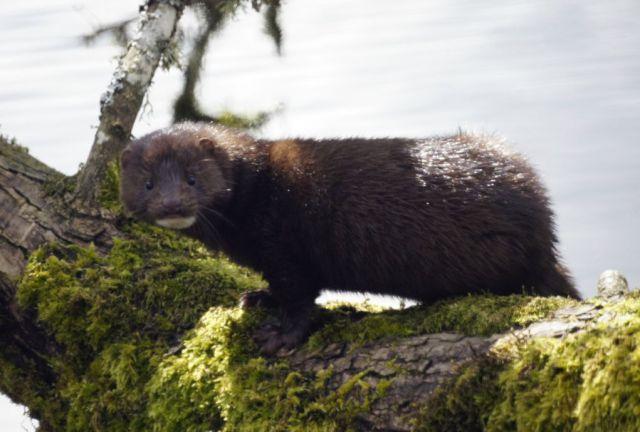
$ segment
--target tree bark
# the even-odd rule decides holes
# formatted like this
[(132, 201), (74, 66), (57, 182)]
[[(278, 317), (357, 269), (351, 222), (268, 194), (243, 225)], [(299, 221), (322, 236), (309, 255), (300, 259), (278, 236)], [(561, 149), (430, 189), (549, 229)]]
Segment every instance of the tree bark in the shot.
[[(19, 369), (28, 367), (38, 372), (36, 379), (44, 389), (53, 387), (57, 378), (45, 358), (59, 349), (56, 343), (42, 331), (32, 311), (21, 310), (16, 303), (16, 285), (24, 269), (30, 254), (39, 247), (48, 242), (72, 243), (86, 246), (93, 242), (99, 250), (106, 251), (110, 247), (112, 238), (118, 231), (114, 225), (114, 216), (108, 212), (98, 212), (94, 214), (86, 214), (69, 204), (70, 194), (63, 191), (72, 179), (64, 176), (30, 156), (26, 150), (0, 137), (0, 344), (6, 360)], [(23, 402), (20, 394), (8, 394), (15, 402)]]

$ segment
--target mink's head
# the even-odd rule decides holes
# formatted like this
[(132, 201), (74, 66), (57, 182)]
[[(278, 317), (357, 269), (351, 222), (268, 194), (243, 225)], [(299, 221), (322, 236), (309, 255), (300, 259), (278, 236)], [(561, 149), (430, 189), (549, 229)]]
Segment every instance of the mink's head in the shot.
[(122, 153), (120, 161), (121, 169), (120, 196), (126, 211), (136, 218), (165, 227), (176, 229), (185, 229), (194, 224), (199, 217), (206, 217), (207, 212), (214, 211), (211, 207), (228, 200), (231, 192), (231, 184), (229, 180), (229, 162), (223, 150), (219, 147), (206, 125), (183, 124), (154, 132), (131, 142)]

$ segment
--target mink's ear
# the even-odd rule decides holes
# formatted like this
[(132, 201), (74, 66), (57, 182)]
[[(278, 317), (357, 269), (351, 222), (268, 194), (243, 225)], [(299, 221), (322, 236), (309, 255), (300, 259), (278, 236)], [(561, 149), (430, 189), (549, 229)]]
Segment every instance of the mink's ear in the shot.
[(133, 151), (129, 148), (125, 148), (122, 152), (120, 156), (120, 165), (121, 169), (126, 169), (128, 165), (129, 166), (133, 159)]
[(216, 141), (209, 138), (200, 138), (198, 141), (198, 146), (202, 151), (211, 156), (216, 156), (218, 152), (219, 149), (217, 144)]
[(215, 147), (216, 145), (214, 141), (208, 138), (200, 138), (198, 142), (198, 146), (199, 146), (204, 150), (211, 151), (215, 151)]

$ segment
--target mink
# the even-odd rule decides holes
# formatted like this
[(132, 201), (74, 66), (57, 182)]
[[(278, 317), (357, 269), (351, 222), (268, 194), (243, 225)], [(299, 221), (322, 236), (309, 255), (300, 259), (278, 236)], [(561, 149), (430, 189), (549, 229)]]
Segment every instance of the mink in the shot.
[(296, 139), (274, 140), (255, 139), (246, 133), (216, 125), (185, 122), (150, 133), (129, 143), (121, 156), (121, 197), (125, 210), (135, 218), (180, 231), (203, 242), (210, 249), (224, 252), (234, 261), (263, 273), (269, 289), (243, 295), (244, 307), (269, 306), (278, 308), (281, 318), (279, 327), (264, 327), (255, 335), (265, 353), (292, 348), (304, 340), (310, 324), (309, 316), (321, 289), (385, 294), (430, 303), (443, 298), (474, 293), (556, 295), (580, 298), (559, 257), (553, 217), (547, 193), (526, 158), (509, 150), (498, 138), (464, 133), (419, 139), (394, 138)]

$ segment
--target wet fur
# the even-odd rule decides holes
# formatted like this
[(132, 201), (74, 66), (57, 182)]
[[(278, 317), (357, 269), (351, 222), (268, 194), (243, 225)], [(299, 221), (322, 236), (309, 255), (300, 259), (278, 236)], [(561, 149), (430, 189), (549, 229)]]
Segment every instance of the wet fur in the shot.
[[(204, 242), (209, 248), (222, 250), (234, 260), (262, 272), (269, 284), (269, 291), (245, 297), (245, 305), (275, 305), (283, 314), (282, 328), (263, 329), (259, 336), (267, 353), (297, 344), (306, 334), (309, 311), (321, 289), (389, 294), (429, 302), (445, 297), (484, 292), (500, 294), (525, 293), (579, 297), (558, 258), (552, 213), (544, 187), (526, 160), (502, 147), (494, 138), (462, 134), (424, 139), (361, 139), (320, 140), (300, 139), (277, 141), (254, 140), (250, 136), (224, 128), (187, 122), (148, 135), (131, 143), (123, 154), (121, 196), (126, 208), (136, 217), (153, 222), (167, 212), (163, 203), (179, 201), (180, 214), (197, 216), (197, 222), (183, 232)], [(184, 182), (185, 175), (195, 175), (197, 184), (191, 187)], [(143, 185), (150, 177), (158, 187), (148, 192)]]

